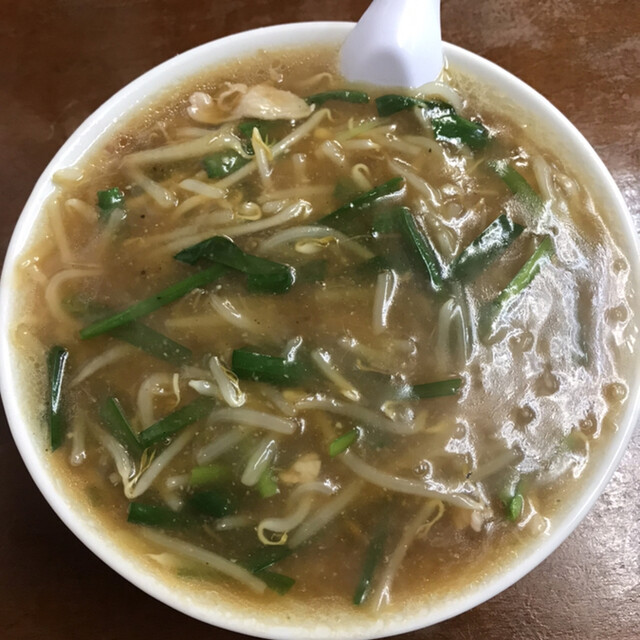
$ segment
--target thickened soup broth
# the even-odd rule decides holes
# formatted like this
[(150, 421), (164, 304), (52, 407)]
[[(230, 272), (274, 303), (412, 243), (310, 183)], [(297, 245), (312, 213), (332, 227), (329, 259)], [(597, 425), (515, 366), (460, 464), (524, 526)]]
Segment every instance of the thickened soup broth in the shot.
[(413, 598), (425, 604), (450, 591), (463, 592), (484, 576), (518, 560), (517, 553), (554, 529), (554, 515), (571, 505), (572, 493), (615, 428), (615, 420), (626, 395), (634, 318), (629, 269), (588, 186), (553, 154), (553, 142), (523, 124), (473, 81), (448, 68), (440, 81), (411, 94), (348, 86), (335, 71), (335, 51), (304, 51), (256, 58), (217, 69), (168, 94), (119, 129), (81, 165), (60, 172), (35, 237), (18, 270), (21, 293), (13, 340), (23, 354), (43, 448), (74, 495), (82, 496), (89, 512), (154, 570), (211, 597), (298, 609), (322, 605), (380, 615)]

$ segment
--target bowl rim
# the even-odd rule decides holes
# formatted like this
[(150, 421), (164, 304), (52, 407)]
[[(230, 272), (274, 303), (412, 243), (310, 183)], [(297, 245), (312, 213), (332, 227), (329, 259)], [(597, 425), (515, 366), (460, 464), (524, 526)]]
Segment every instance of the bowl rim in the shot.
[[(436, 606), (417, 610), (407, 617), (400, 609), (382, 623), (366, 617), (354, 616), (356, 624), (346, 629), (331, 629), (330, 622), (315, 629), (308, 627), (302, 619), (297, 624), (257, 621), (239, 607), (230, 614), (227, 605), (219, 609), (204, 608), (183, 593), (178, 594), (126, 554), (123, 548), (102, 538), (97, 529), (84, 519), (82, 511), (73, 509), (52, 474), (34, 428), (21, 411), (20, 377), (17, 372), (9, 332), (15, 295), (12, 285), (14, 271), (36, 224), (44, 201), (53, 192), (52, 175), (59, 169), (80, 163), (89, 151), (96, 148), (136, 109), (153, 101), (155, 97), (182, 77), (192, 76), (203, 69), (237, 56), (243, 57), (262, 48), (280, 49), (319, 43), (338, 44), (355, 24), (350, 22), (319, 21), (273, 25), (229, 35), (191, 49), (153, 68), (126, 85), (85, 120), (63, 145), (42, 173), (24, 207), (9, 243), (0, 280), (0, 358), (7, 364), (0, 368), (0, 390), (11, 433), (30, 474), (46, 500), (69, 529), (98, 557), (127, 580), (158, 600), (194, 618), (232, 631), (260, 637), (288, 640), (301, 637), (358, 639), (375, 638), (408, 632), (438, 623), (470, 609), (495, 596), (528, 573), (552, 553), (576, 527), (592, 507), (613, 474), (633, 433), (640, 411), (640, 378), (637, 366), (626, 405), (618, 420), (619, 425), (596, 469), (589, 475), (572, 508), (563, 513), (550, 534), (540, 543), (521, 550), (517, 558), (505, 572), (494, 572), (468, 593), (445, 599)], [(595, 176), (615, 212), (613, 217), (626, 238), (625, 254), (630, 264), (630, 273), (637, 281), (640, 276), (640, 246), (633, 222), (620, 191), (600, 158), (582, 135), (559, 110), (540, 94), (513, 75), (492, 62), (460, 47), (444, 42), (445, 55), (482, 76), (493, 78), (517, 104), (528, 104), (527, 110), (543, 112), (553, 125), (561, 129), (569, 145), (580, 151), (582, 161)]]

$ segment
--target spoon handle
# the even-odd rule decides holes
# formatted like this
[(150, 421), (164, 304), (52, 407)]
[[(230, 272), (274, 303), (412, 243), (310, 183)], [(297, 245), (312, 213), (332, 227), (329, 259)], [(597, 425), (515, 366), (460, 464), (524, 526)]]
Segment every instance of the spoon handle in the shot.
[(347, 37), (340, 51), (340, 68), (346, 80), (389, 86), (415, 88), (438, 78), (443, 65), (443, 58), (440, 23), (440, 0), (374, 0), (353, 30)]

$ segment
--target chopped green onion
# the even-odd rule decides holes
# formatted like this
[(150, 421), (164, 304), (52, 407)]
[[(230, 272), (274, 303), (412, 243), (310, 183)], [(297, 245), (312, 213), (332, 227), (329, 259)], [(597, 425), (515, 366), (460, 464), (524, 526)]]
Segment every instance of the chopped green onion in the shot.
[(256, 486), (262, 498), (269, 498), (279, 493), (278, 485), (272, 469), (269, 466), (261, 475)]
[[(137, 321), (133, 321), (111, 330), (109, 334), (138, 348), (161, 360), (165, 360), (174, 364), (183, 364), (189, 362), (193, 356), (191, 350), (149, 327)], [(95, 321), (113, 314), (112, 310), (106, 306), (91, 300), (86, 300), (78, 295), (64, 301), (65, 308), (70, 314), (83, 319)]]
[(526, 489), (528, 482), (526, 477), (520, 476), (514, 486), (514, 481), (512, 480), (503, 488), (498, 497), (503, 504), (505, 517), (509, 520), (513, 522), (517, 521), (522, 514), (524, 507), (524, 499), (523, 495)]
[(247, 285), (247, 290), (253, 293), (265, 293), (278, 294), (287, 292), (291, 287), (295, 280), (294, 271), (286, 265), (282, 265), (287, 267), (277, 272), (266, 274), (248, 274), (246, 283)]
[(97, 191), (97, 197), (99, 212), (99, 216), (101, 220), (106, 221), (113, 210), (124, 207), (125, 195), (118, 187), (114, 187), (104, 190)]
[(465, 119), (456, 114), (451, 114), (440, 117), (431, 119), (432, 126), (436, 140), (443, 140), (467, 145), (471, 150), (479, 150), (486, 146), (489, 140), (489, 132), (482, 124)]
[(495, 298), (491, 304), (492, 313), (494, 317), (510, 301), (526, 288), (533, 280), (539, 271), (544, 261), (551, 257), (555, 251), (550, 236), (546, 236), (534, 253), (521, 268), (504, 290)]
[(206, 491), (199, 491), (193, 494), (188, 500), (189, 507), (201, 514), (217, 518), (223, 517), (236, 512), (236, 502), (229, 494), (208, 490)]
[(180, 527), (193, 523), (182, 514), (176, 512), (165, 506), (155, 505), (133, 502), (129, 504), (127, 521), (134, 524), (167, 528)]
[(512, 222), (510, 218), (503, 214), (495, 220), (463, 250), (453, 263), (450, 270), (452, 277), (463, 280), (472, 279), (493, 260), (506, 250), (509, 245), (521, 234), (524, 229), (522, 225)]
[(377, 186), (365, 193), (355, 198), (331, 213), (319, 219), (316, 224), (332, 227), (343, 230), (349, 230), (357, 220), (355, 213), (369, 208), (383, 198), (399, 191), (403, 188), (403, 177), (397, 176)]
[(529, 211), (533, 214), (540, 214), (544, 208), (543, 202), (540, 196), (519, 172), (505, 160), (489, 162), (488, 165), (503, 181), (519, 202)]
[(193, 355), (190, 349), (174, 341), (168, 337), (139, 322), (134, 321), (116, 328), (108, 333), (109, 334), (142, 350), (159, 359), (167, 361), (173, 364), (180, 365), (191, 361)]
[(143, 452), (143, 448), (125, 416), (119, 401), (114, 397), (110, 397), (100, 406), (99, 413), (101, 419), (110, 432), (128, 451), (134, 457), (139, 458)]
[(247, 164), (249, 160), (245, 158), (237, 152), (230, 150), (225, 150), (213, 154), (204, 158), (202, 163), (209, 178), (222, 178), (236, 171)]
[(454, 378), (445, 380), (421, 384), (412, 386), (410, 390), (410, 396), (424, 399), (449, 396), (454, 395), (457, 393), (462, 383), (461, 378)]
[(333, 91), (322, 92), (307, 97), (305, 100), (308, 104), (314, 104), (319, 106), (330, 100), (334, 100), (352, 103), (357, 103), (362, 104), (369, 103), (370, 99), (369, 95), (365, 92), (353, 90), (335, 90)]
[(329, 446), (329, 454), (332, 458), (344, 452), (353, 444), (357, 441), (360, 435), (359, 428), (355, 428), (340, 436), (331, 442)]
[(242, 137), (249, 139), (252, 137), (254, 128), (258, 128), (262, 138), (266, 135), (266, 129), (265, 125), (268, 124), (264, 121), (256, 120), (249, 120), (239, 123), (237, 127), (239, 132)]
[(293, 553), (292, 549), (284, 545), (267, 547), (262, 546), (250, 554), (247, 560), (241, 564), (252, 573), (257, 574), (261, 572), (287, 557)]
[(402, 225), (401, 217), (404, 211), (409, 211), (404, 207), (395, 207), (395, 208), (385, 211), (375, 213), (371, 225), (371, 230), (374, 237), (378, 235), (383, 235), (400, 232)]
[(48, 409), (49, 435), (51, 450), (54, 451), (63, 444), (66, 428), (64, 419), (62, 415), (61, 398), (62, 385), (66, 366), (69, 354), (67, 350), (60, 346), (55, 346), (50, 349), (47, 360), (49, 380), (49, 404)]
[(442, 267), (439, 259), (435, 251), (428, 238), (419, 230), (413, 217), (410, 211), (404, 209), (401, 214), (400, 218), (401, 222), (401, 231), (406, 242), (412, 249), (429, 276), (432, 288), (436, 293), (442, 291), (445, 285), (442, 272)]
[[(273, 127), (273, 122), (270, 122), (262, 120), (248, 120), (238, 124), (237, 128), (241, 136), (249, 141), (251, 141), (254, 129), (257, 128), (263, 140), (267, 138), (269, 131)], [(253, 148), (251, 148), (251, 153), (253, 153)]]
[(182, 297), (194, 289), (201, 287), (217, 279), (226, 273), (227, 269), (220, 265), (215, 265), (209, 268), (194, 274), (170, 286), (154, 295), (139, 302), (120, 312), (91, 324), (80, 331), (80, 337), (85, 340), (111, 331), (138, 318), (146, 315)]
[(193, 487), (197, 487), (208, 486), (228, 482), (231, 478), (231, 471), (228, 466), (220, 463), (214, 463), (209, 465), (194, 467), (191, 471), (189, 484)]
[(378, 527), (371, 540), (365, 555), (361, 576), (354, 594), (353, 601), (354, 605), (361, 605), (366, 599), (370, 592), (376, 567), (382, 559), (387, 532), (387, 527), (386, 522), (382, 522)]
[(203, 418), (209, 414), (216, 402), (211, 398), (201, 397), (171, 413), (139, 433), (138, 438), (142, 446), (146, 448), (174, 434), (189, 425)]
[(437, 100), (424, 100), (408, 96), (393, 94), (389, 94), (378, 97), (375, 101), (379, 116), (385, 117), (392, 115), (400, 111), (416, 107), (422, 108), (427, 110), (432, 118), (455, 114), (455, 110), (452, 106), (445, 102)]
[(519, 519), (522, 513), (524, 505), (524, 498), (520, 493), (516, 493), (506, 504), (506, 515), (509, 520), (514, 522)]
[(285, 595), (292, 588), (296, 581), (290, 577), (276, 572), (262, 571), (257, 574), (259, 578), (265, 582), (268, 588), (274, 591), (280, 595)]
[(299, 386), (307, 377), (307, 368), (299, 361), (290, 361), (284, 358), (275, 357), (243, 349), (233, 350), (231, 367), (233, 372), (241, 379), (265, 382), (281, 386)]
[(254, 129), (258, 129), (259, 134), (261, 138), (267, 146), (272, 146), (269, 135), (272, 130), (279, 122), (276, 121), (253, 120), (243, 121), (237, 125), (238, 134), (242, 139), (242, 145), (245, 152), (250, 156), (255, 155), (252, 139)]
[(474, 150), (482, 149), (489, 141), (489, 132), (482, 124), (470, 121), (458, 115), (453, 107), (447, 103), (439, 100), (431, 101), (406, 96), (390, 94), (382, 96), (376, 99), (379, 116), (388, 116), (403, 110), (416, 107), (426, 110), (426, 115), (431, 121), (436, 139), (465, 144)]
[(294, 281), (294, 272), (288, 265), (251, 255), (244, 252), (229, 238), (222, 236), (214, 236), (181, 251), (173, 257), (178, 260), (192, 265), (201, 260), (217, 263), (237, 270), (249, 276), (249, 285), (252, 290), (268, 291), (274, 293), (282, 293), (287, 291), (292, 285)]

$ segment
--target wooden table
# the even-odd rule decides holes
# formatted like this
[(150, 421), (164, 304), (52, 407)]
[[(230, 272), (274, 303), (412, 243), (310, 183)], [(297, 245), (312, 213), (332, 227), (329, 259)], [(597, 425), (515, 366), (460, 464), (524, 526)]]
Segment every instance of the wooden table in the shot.
[[(0, 122), (1, 247), (4, 252), (14, 224), (37, 177), (65, 139), (101, 103), (130, 80), (169, 57), (207, 41), (233, 32), (277, 23), (310, 20), (357, 20), (368, 4), (367, 0), (225, 0), (24, 0), (17, 2), (3, 1), (0, 12)], [(640, 140), (638, 122), (640, 111), (640, 7), (637, 0), (443, 0), (444, 37), (507, 68), (546, 96), (578, 126), (608, 165), (640, 227)], [(7, 640), (110, 639), (241, 638), (236, 634), (214, 629), (167, 608), (130, 585), (88, 552), (57, 518), (35, 488), (18, 455), (3, 416), (0, 434), (0, 638)], [(513, 587), (478, 608), (435, 627), (403, 636), (407, 639), (497, 639), (630, 640), (640, 636), (640, 432), (636, 435), (617, 472), (590, 515), (552, 557)]]

